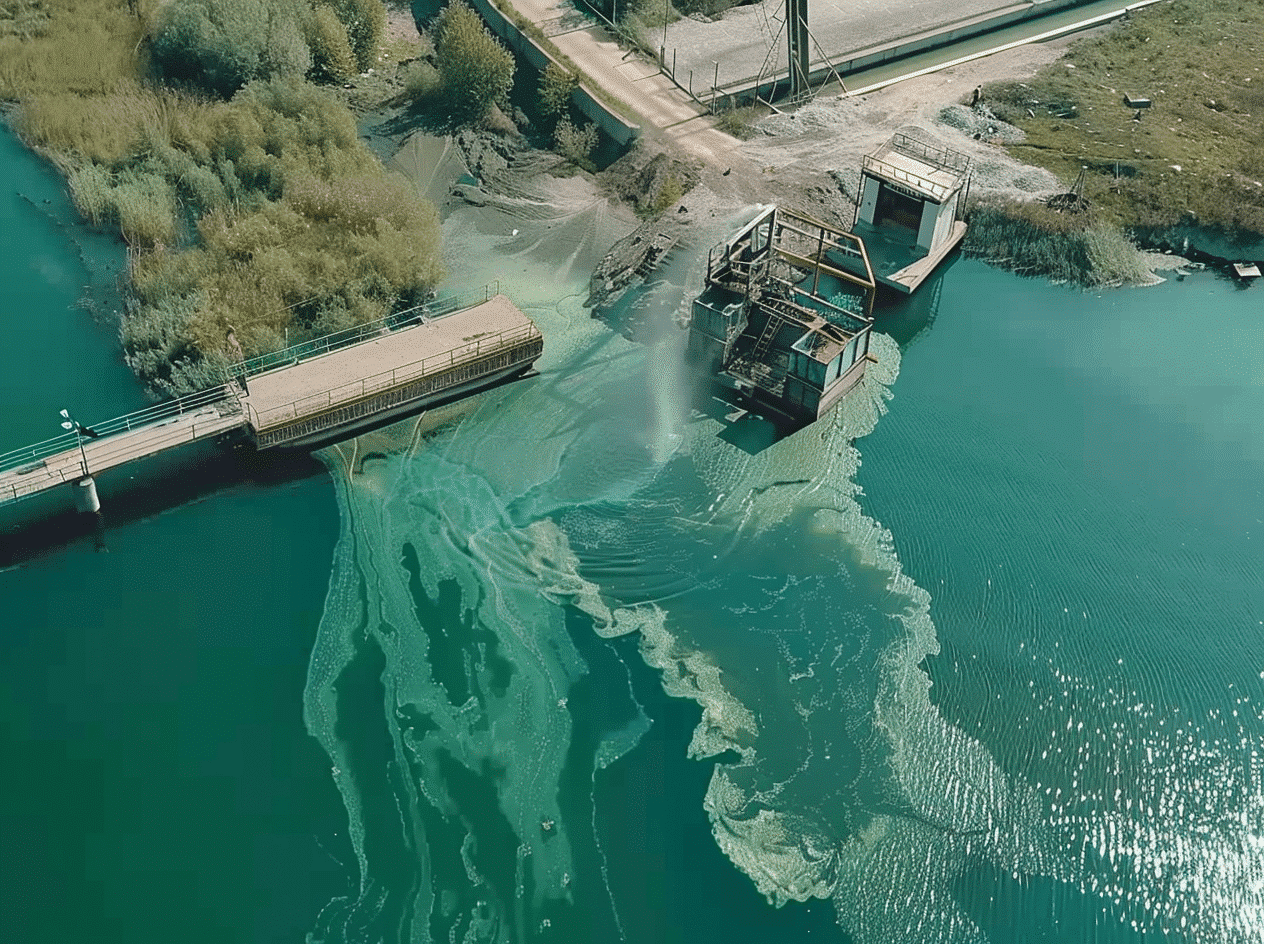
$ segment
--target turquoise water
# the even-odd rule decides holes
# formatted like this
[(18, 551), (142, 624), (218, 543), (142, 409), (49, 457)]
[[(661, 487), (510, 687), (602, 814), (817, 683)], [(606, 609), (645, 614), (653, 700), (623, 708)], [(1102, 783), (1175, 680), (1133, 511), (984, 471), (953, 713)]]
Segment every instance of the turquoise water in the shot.
[[(253, 477), (223, 458), (197, 468), (204, 453), (99, 477), (106, 505), (103, 530), (74, 520), (65, 497), (0, 511), (0, 901), (0, 940), (17, 944), (63, 944), (70, 941), (301, 941), (321, 907), (346, 887), (345, 819), (328, 779), (328, 764), (302, 727), (300, 698), (307, 654), (322, 607), (337, 524), (332, 487), (315, 463)], [(149, 403), (121, 360), (115, 328), (94, 323), (92, 306), (111, 307), (112, 268), (123, 264), (122, 247), (81, 232), (69, 222), (58, 178), (3, 133), (0, 238), (9, 301), (7, 343), (0, 352), (0, 452), (60, 433), (57, 411), (65, 406), (88, 424)]]
[[(18, 528), (5, 536), (3, 678), (1, 880), (0, 939), (17, 941), (104, 940), (551, 941), (1252, 941), (1264, 923), (1264, 582), (1257, 544), (1264, 515), (1264, 324), (1255, 295), (1207, 273), (1146, 290), (1085, 294), (958, 261), (912, 302), (886, 312), (870, 377), (830, 418), (790, 437), (706, 395), (682, 365), (683, 338), (672, 322), (704, 258), (682, 250), (658, 284), (608, 316), (632, 341), (585, 310), (586, 278), (612, 227), (600, 204), (533, 207), (531, 229), (486, 212), (458, 211), (444, 225), (454, 281), (477, 285), (496, 277), (547, 336), (540, 376), (322, 452), (319, 462), (263, 471), (232, 457), (142, 471), (137, 483), (103, 477), (104, 535), (62, 517), (54, 540)], [(85, 270), (67, 261), (67, 278), (33, 288), (31, 304), (87, 350), (111, 350), (112, 336), (74, 308)], [(98, 369), (102, 416), (140, 396), (112, 354)], [(10, 371), (69, 397), (79, 381), (0, 350)], [(70, 251), (37, 203), (13, 225), (47, 229), (51, 258)], [(0, 403), (7, 442), (10, 416), (28, 413), (20, 383)], [(49, 183), (18, 154), (18, 191)]]

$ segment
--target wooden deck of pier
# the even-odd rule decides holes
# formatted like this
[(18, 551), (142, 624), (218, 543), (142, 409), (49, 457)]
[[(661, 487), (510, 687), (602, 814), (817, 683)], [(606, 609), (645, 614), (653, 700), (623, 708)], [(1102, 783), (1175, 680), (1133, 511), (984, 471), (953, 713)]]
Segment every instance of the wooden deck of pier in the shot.
[(487, 294), (480, 303), (432, 318), (420, 309), (412, 326), (392, 329), (386, 322), (366, 327), (352, 344), (339, 339), (314, 354), (302, 352), (287, 362), (283, 352), (257, 373), (244, 364), (245, 391), (240, 380), (93, 426), (99, 438), (84, 438), (82, 454), (74, 432), (0, 456), (0, 505), (84, 478), (84, 452), (88, 471), (93, 475), (174, 447), (240, 430), (260, 448), (304, 446), (350, 434), (365, 424), (379, 422), (437, 401), (459, 397), (528, 371), (543, 350), (543, 338), (536, 325), (505, 296)]
[(0, 504), (22, 499), (65, 483), (72, 483), (84, 478), (84, 456), (91, 475), (189, 443), (219, 436), (245, 425), (245, 417), (236, 399), (225, 387), (218, 391), (223, 396), (203, 403), (188, 411), (136, 422), (119, 431), (104, 435), (97, 439), (84, 438), (82, 454), (73, 433), (50, 442), (62, 447), (48, 454), (34, 446), (29, 457), (17, 455), (0, 470)]

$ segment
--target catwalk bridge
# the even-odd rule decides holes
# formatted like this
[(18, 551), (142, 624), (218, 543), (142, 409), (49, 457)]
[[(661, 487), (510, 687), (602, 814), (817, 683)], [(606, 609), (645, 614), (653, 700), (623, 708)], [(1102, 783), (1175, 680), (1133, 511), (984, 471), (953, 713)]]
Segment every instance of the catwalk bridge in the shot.
[(98, 509), (93, 475), (193, 442), (246, 436), (256, 448), (303, 447), (345, 436), (362, 427), (481, 389), (528, 372), (543, 350), (543, 338), (535, 324), (508, 299), (488, 288), (475, 300), (468, 297), (441, 301), (234, 365), (224, 384), (88, 427), (67, 423), (72, 432), (0, 455), (0, 506), (67, 484), (74, 486), (82, 510)]

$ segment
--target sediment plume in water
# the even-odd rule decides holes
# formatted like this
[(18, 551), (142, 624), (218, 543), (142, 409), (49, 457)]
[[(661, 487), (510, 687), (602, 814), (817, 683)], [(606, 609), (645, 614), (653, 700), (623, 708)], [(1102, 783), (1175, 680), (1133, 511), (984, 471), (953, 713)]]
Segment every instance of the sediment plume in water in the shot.
[[(306, 723), (330, 755), (359, 862), (358, 888), (323, 914), (319, 933), (327, 939), (522, 940), (542, 936), (578, 908), (621, 910), (600, 867), (599, 810), (591, 795), (593, 777), (635, 746), (650, 722), (634, 710), (577, 766), (568, 694), (589, 669), (567, 629), (567, 613), (578, 612), (605, 638), (638, 632), (642, 658), (661, 673), (665, 690), (703, 708), (688, 754), (715, 767), (703, 803), (719, 847), (773, 905), (816, 898), (832, 901), (841, 927), (857, 942), (988, 941), (997, 905), (974, 900), (972, 884), (983, 875), (1040, 929), (1054, 911), (1136, 932), (1174, 933), (1192, 941), (1247, 941), (1264, 922), (1261, 761), (1236, 766), (1199, 722), (1168, 726), (1156, 705), (1128, 707), (1131, 771), (1156, 798), (1143, 809), (1106, 794), (1119, 754), (1092, 750), (1100, 731), (1012, 729), (1013, 753), (1002, 758), (938, 713), (924, 662), (939, 651), (930, 595), (903, 572), (892, 535), (867, 515), (856, 479), (866, 434), (882, 419), (900, 363), (895, 343), (876, 334), (867, 380), (825, 420), (782, 438), (736, 408), (698, 407), (694, 382), (680, 366), (682, 339), (668, 330), (631, 342), (588, 317), (576, 291), (559, 304), (532, 308), (550, 344), (539, 378), (487, 394), (447, 414), (327, 453), (344, 521), (306, 695)], [(629, 301), (665, 328), (681, 303), (685, 279), (666, 280)], [(1060, 690), (1110, 715), (1129, 698), (1069, 677)], [(1162, 797), (1194, 767), (1201, 782), (1179, 793), (1201, 807), (1196, 817)], [(553, 271), (531, 238), (518, 263), (529, 278)], [(588, 790), (581, 816), (557, 800)], [(1063, 753), (1055, 769), (1036, 762), (1039, 749)], [(698, 265), (685, 251), (674, 263), (678, 274)]]

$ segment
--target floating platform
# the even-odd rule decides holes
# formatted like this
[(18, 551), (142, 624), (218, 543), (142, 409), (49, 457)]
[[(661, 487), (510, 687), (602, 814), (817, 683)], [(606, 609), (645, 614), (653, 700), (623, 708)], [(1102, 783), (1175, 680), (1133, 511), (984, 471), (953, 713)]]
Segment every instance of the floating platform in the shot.
[[(689, 357), (714, 375), (718, 383), (796, 423), (812, 422), (828, 412), (864, 377), (872, 326), (871, 308), (876, 287), (861, 239), (800, 214), (773, 206), (710, 252), (705, 287), (692, 304), (689, 328)], [(833, 262), (840, 256), (854, 257), (869, 275), (861, 277)]]
[(879, 284), (903, 294), (912, 294), (949, 255), (959, 247), (969, 229), (964, 221), (954, 220), (949, 231), (934, 251), (928, 252), (910, 241), (910, 233), (905, 227), (891, 226), (873, 226), (857, 222), (851, 231), (864, 240), (876, 280)]
[[(968, 226), (962, 219), (970, 182), (970, 159), (963, 154), (898, 133), (862, 161), (862, 172), (852, 232), (864, 240), (877, 282), (904, 294), (911, 294), (963, 240)], [(856, 259), (841, 257), (837, 260), (859, 275)]]

